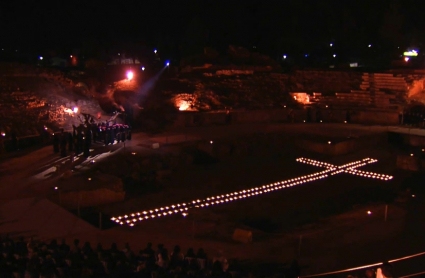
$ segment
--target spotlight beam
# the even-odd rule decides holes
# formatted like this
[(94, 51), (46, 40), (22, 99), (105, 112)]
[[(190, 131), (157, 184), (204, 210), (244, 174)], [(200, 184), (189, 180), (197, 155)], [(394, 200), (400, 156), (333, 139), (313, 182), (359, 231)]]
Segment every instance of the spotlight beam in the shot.
[(178, 214), (186, 216), (189, 209), (198, 208), (206, 208), (210, 206), (218, 205), (276, 191), (294, 186), (303, 184), (325, 178), (342, 173), (346, 173), (359, 176), (383, 180), (387, 181), (394, 178), (388, 175), (356, 170), (360, 167), (377, 162), (376, 159), (367, 158), (349, 163), (339, 166), (306, 158), (299, 158), (295, 161), (302, 163), (325, 168), (325, 170), (307, 175), (265, 185), (222, 195), (213, 196), (202, 199), (194, 200), (188, 203), (177, 204), (129, 214), (113, 217), (110, 219), (118, 224), (122, 225), (126, 224), (132, 227), (141, 222), (146, 220)]

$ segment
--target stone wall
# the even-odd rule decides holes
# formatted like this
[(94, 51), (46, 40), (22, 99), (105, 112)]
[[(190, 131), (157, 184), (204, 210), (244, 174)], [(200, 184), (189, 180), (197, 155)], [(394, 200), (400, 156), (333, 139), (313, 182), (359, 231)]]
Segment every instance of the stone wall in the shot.
[[(301, 123), (307, 120), (307, 109), (270, 109), (268, 110), (231, 111), (228, 116), (225, 112), (203, 113), (179, 113), (174, 124), (175, 127), (192, 126), (206, 126), (213, 125), (236, 124), (259, 123), (288, 122)], [(350, 113), (351, 123), (364, 124), (391, 125), (398, 125), (398, 113), (395, 111), (391, 112), (387, 111), (355, 111)], [(323, 122), (338, 123), (344, 123), (346, 120), (347, 111), (341, 110), (330, 110), (320, 110), (320, 115)], [(311, 114), (313, 122), (317, 121), (316, 116), (316, 110), (312, 110)], [(290, 117), (291, 113), (294, 116)]]
[(58, 202), (61, 206), (71, 210), (79, 208), (92, 207), (117, 202), (123, 201), (125, 198), (125, 191), (115, 191), (110, 189), (104, 188), (97, 188), (99, 189), (62, 192), (55, 195), (51, 197), (54, 201)]
[(319, 142), (308, 140), (298, 140), (297, 144), (300, 148), (317, 153), (329, 155), (341, 155), (351, 153), (361, 149), (374, 146), (379, 144), (388, 140), (386, 134), (378, 134), (380, 135), (369, 136), (357, 138), (340, 142), (331, 142), (331, 144), (324, 142)]

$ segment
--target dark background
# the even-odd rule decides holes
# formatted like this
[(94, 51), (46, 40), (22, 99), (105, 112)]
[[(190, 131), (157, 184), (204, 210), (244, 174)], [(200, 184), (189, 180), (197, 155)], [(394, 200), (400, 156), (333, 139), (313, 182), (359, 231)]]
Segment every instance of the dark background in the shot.
[(397, 47), (420, 47), (425, 37), (425, 0), (326, 0), (318, 1), (314, 0), (260, 1), (249, 0), (241, 1), (205, 1), (201, 0), (173, 1), (158, 0), (154, 1), (83, 1), (65, 1), (47, 2), (46, 1), (0, 1), (0, 43), (2, 48), (36, 52), (49, 50), (68, 51), (77, 48), (91, 48), (92, 55), (99, 55), (99, 49), (119, 48), (122, 43), (141, 45), (168, 52), (169, 56), (178, 55), (186, 56), (202, 52), (204, 46), (210, 46), (222, 52), (231, 44), (241, 46), (267, 54), (274, 58), (281, 57), (282, 53), (310, 54), (328, 48), (330, 42), (334, 42), (334, 48), (355, 54), (367, 50), (367, 45), (372, 44), (384, 50), (393, 49)]

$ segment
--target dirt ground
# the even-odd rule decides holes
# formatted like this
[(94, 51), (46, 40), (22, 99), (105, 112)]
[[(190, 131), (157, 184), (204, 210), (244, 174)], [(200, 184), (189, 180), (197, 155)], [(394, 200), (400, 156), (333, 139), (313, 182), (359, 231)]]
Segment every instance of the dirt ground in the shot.
[[(283, 267), (296, 258), (303, 267), (303, 275), (335, 270), (401, 257), (425, 250), (425, 242), (422, 236), (424, 230), (425, 216), (421, 193), (416, 193), (414, 198), (409, 195), (401, 201), (389, 203), (387, 222), (384, 221), (385, 205), (382, 194), (404, 189), (406, 180), (411, 174), (396, 170), (396, 156), (399, 150), (388, 144), (383, 144), (351, 154), (334, 157), (310, 153), (294, 147), (291, 136), (272, 138), (273, 143), (267, 144), (260, 138), (272, 133), (282, 133), (295, 134), (301, 131), (322, 136), (341, 137), (341, 133), (360, 135), (383, 132), (379, 128), (327, 125), (315, 126), (278, 124), (265, 126), (218, 127), (182, 130), (181, 133), (206, 140), (214, 139), (217, 144), (226, 137), (242, 136), (249, 140), (254, 136), (257, 144), (248, 155), (237, 155), (225, 157), (214, 163), (201, 163), (176, 167), (157, 191), (128, 196), (127, 201), (98, 207), (104, 214), (113, 215), (138, 211), (240, 190), (320, 171), (319, 168), (295, 162), (296, 157), (306, 157), (324, 161), (338, 165), (367, 157), (377, 158), (380, 162), (361, 168), (364, 170), (394, 175), (394, 180), (390, 182), (381, 181), (343, 174), (322, 180), (211, 208), (189, 211), (189, 217), (174, 216), (144, 222), (132, 228), (117, 226), (109, 229), (65, 236), (70, 241), (76, 238), (96, 244), (100, 241), (105, 247), (115, 242), (120, 246), (129, 241), (134, 251), (143, 248), (148, 241), (154, 244), (164, 243), (170, 251), (176, 243), (185, 251), (188, 247), (204, 248), (210, 257), (221, 253), (229, 259), (234, 258), (256, 263), (269, 262)], [(48, 190), (57, 180), (59, 171), (42, 180), (21, 182), (19, 187), (7, 187), (11, 181), (35, 176), (38, 172), (37, 161), (44, 161), (42, 169), (47, 169), (46, 162), (52, 164), (51, 160), (42, 157), (50, 148), (24, 158), (27, 164), (18, 158), (11, 160), (8, 165), (2, 164), (2, 178), (4, 182), (0, 190), (5, 198), (22, 198), (35, 194), (40, 197), (48, 195)], [(95, 152), (108, 154), (98, 160), (95, 166), (88, 164), (79, 169), (86, 174), (111, 163), (117, 169), (128, 157), (144, 160), (148, 157), (182, 152), (179, 146), (164, 146), (157, 150), (149, 149), (149, 144), (160, 138), (151, 138), (143, 134), (136, 134), (126, 147), (114, 146), (108, 153), (96, 146)], [(253, 242), (249, 244), (236, 243), (230, 239), (235, 228), (253, 231)], [(413, 271), (412, 265), (403, 267)]]

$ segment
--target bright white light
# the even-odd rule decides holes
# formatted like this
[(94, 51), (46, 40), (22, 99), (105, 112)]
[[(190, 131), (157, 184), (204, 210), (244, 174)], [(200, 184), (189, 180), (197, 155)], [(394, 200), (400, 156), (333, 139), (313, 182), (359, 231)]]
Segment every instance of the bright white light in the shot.
[(334, 59), (336, 56), (336, 54), (333, 54)]
[(412, 157), (415, 155), (413, 153), (409, 155)]
[(58, 187), (54, 187), (54, 190), (58, 190)]
[(331, 141), (328, 141), (329, 146), (331, 143)]
[(287, 57), (287, 55), (283, 55), (283, 59), (286, 59)]
[(79, 109), (78, 107), (74, 107), (73, 110), (74, 113), (77, 113)]
[(330, 43), (330, 47), (334, 46), (333, 45), (333, 43)]
[(156, 54), (157, 53), (157, 49), (154, 49), (154, 53)]
[(370, 215), (373, 213), (371, 211), (367, 211), (367, 214)]
[(3, 131), (1, 134), (2, 137), (5, 137), (6, 135)]
[(405, 62), (407, 62), (411, 59), (408, 57), (406, 57), (404, 58)]
[(410, 50), (412, 51), (407, 51), (402, 54), (405, 56), (410, 56), (414, 57), (418, 56), (418, 51), (416, 50)]
[(39, 60), (43, 60), (43, 57), (41, 56), (40, 55)]
[(210, 141), (210, 144), (213, 144), (213, 141)]
[(140, 68), (143, 70), (141, 71), (145, 71), (145, 67)]
[(371, 45), (370, 43), (368, 46), (369, 48), (373, 46)]
[(128, 80), (132, 80), (134, 76), (134, 73), (132, 71), (128, 71), (127, 74), (127, 78)]
[(73, 55), (70, 55), (70, 58), (73, 58)]
[(166, 64), (167, 68), (170, 64), (170, 62), (167, 61)]

